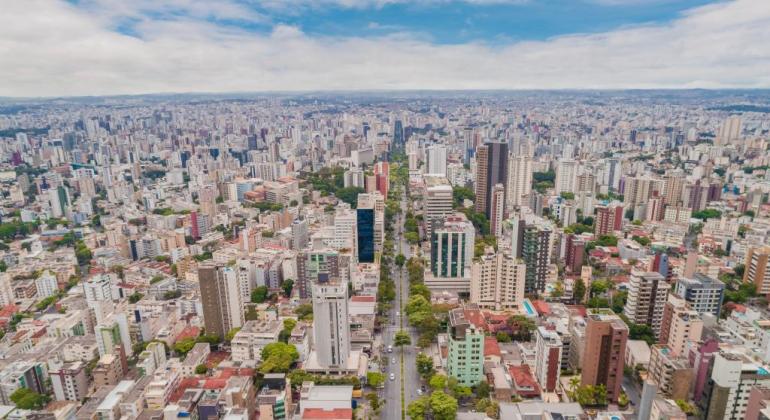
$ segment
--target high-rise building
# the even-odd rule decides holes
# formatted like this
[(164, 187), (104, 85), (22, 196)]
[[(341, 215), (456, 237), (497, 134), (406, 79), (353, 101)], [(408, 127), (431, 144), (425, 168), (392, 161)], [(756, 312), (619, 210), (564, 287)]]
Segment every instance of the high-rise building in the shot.
[(583, 369), (581, 375), (581, 385), (606, 385), (608, 399), (615, 402), (620, 395), (625, 357), (625, 349), (629, 332), (628, 327), (621, 318), (609, 309), (588, 309), (587, 322), (585, 329), (585, 347), (583, 359)]
[(578, 273), (582, 271), (583, 264), (585, 257), (585, 242), (577, 237), (573, 234), (567, 234), (565, 242), (565, 268), (571, 273)]
[(324, 283), (328, 282), (332, 279), (338, 279), (346, 284), (349, 279), (349, 270), (350, 258), (345, 255), (340, 255), (337, 251), (329, 249), (323, 249), (319, 250), (310, 250), (298, 252), (297, 259), (297, 278), (295, 283), (300, 299), (306, 299), (310, 297), (312, 293), (312, 285), (316, 283)]
[(457, 308), (449, 311), (448, 337), (447, 374), (457, 379), (459, 384), (466, 386), (473, 386), (479, 383), (483, 377), (484, 347), (484, 332), (478, 328), (466, 318), (464, 308)]
[(239, 290), (239, 283), (236, 273), (232, 268), (209, 263), (200, 265), (198, 269), (198, 276), (206, 333), (218, 335), (222, 339), (231, 330), (242, 326), (244, 322), (244, 311)]
[(576, 191), (578, 171), (578, 162), (570, 159), (562, 159), (557, 162), (555, 173), (555, 178), (554, 185), (555, 193), (559, 194), (563, 192), (569, 192), (573, 193)]
[(663, 177), (664, 189), (662, 196), (664, 203), (668, 206), (677, 206), (681, 205), (684, 188), (686, 182), (686, 178), (683, 172), (679, 171), (667, 174)]
[(356, 225), (357, 239), (358, 262), (363, 263), (370, 263), (374, 262), (375, 246), (374, 235), (375, 213), (375, 209), (365, 209), (359, 208), (356, 210), (357, 214), (357, 221)]
[(364, 177), (364, 173), (361, 169), (353, 168), (348, 170), (344, 172), (343, 185), (347, 188), (352, 187), (365, 188)]
[(317, 363), (323, 367), (346, 367), (350, 353), (350, 326), (348, 304), (348, 288), (346, 283), (328, 283), (312, 285), (314, 349), (317, 355)]
[(766, 296), (770, 296), (770, 246), (765, 246), (757, 248), (753, 247), (749, 249), (746, 255), (743, 281), (753, 283), (756, 287), (757, 293)]
[(542, 389), (546, 392), (555, 392), (558, 384), (561, 369), (562, 349), (563, 344), (559, 334), (540, 325), (536, 331), (536, 354), (535, 375)]
[(470, 276), (470, 271), (474, 250), (475, 229), (470, 221), (461, 212), (446, 217), (443, 224), (434, 228), (431, 240), (431, 271), (435, 277), (448, 278), (466, 278)]
[(432, 174), (446, 176), (447, 172), (447, 150), (446, 146), (440, 145), (434, 145), (427, 148), (427, 174)]
[(624, 314), (632, 322), (638, 324), (645, 324), (651, 326), (657, 337), (660, 334), (661, 324), (664, 309), (670, 287), (663, 276), (656, 272), (644, 272), (637, 270), (632, 270), (630, 278), (628, 296), (624, 310)]
[(475, 207), (477, 212), (483, 213), (490, 219), (492, 212), (492, 195), (494, 187), (498, 184), (502, 184), (505, 191), (508, 180), (508, 148), (507, 143), (488, 142), (478, 146), (476, 153), (476, 167), (475, 190), (476, 198)]
[(548, 226), (536, 224), (529, 224), (525, 226), (522, 239), (522, 247), (521, 255), (526, 267), (525, 294), (531, 294), (542, 293), (545, 289), (551, 253), (551, 240), (552, 230)]
[(716, 141), (716, 145), (726, 145), (740, 139), (742, 127), (742, 121), (741, 117), (737, 115), (733, 115), (726, 119), (720, 128)]
[(688, 302), (692, 309), (702, 315), (709, 313), (719, 317), (724, 297), (725, 284), (718, 280), (696, 272), (693, 278), (680, 278), (676, 284), (675, 293)]
[(471, 272), (470, 297), (470, 302), (484, 309), (501, 310), (520, 310), (524, 297), (524, 286), (526, 270), (526, 266), (506, 252), (499, 251), (486, 253), (474, 261)]
[(594, 223), (594, 231), (595, 235), (600, 236), (612, 234), (614, 232), (622, 229), (624, 210), (622, 205), (616, 204), (617, 205), (599, 206), (596, 207), (596, 215)]
[(373, 228), (374, 248), (375, 252), (382, 251), (385, 237), (385, 222), (384, 218), (385, 208), (385, 200), (383, 196), (377, 192), (371, 193), (363, 193), (358, 195), (357, 209), (369, 209), (373, 210), (374, 219), (373, 224)]
[(49, 362), (49, 368), (48, 372), (50, 377), (54, 395), (57, 401), (71, 401), (80, 402), (88, 396), (89, 391), (86, 370), (86, 365), (81, 361), (77, 361), (68, 363), (64, 363), (58, 360), (53, 360)]
[(515, 156), (510, 159), (510, 164), (508, 186), (508, 212), (515, 208), (525, 206), (528, 202), (528, 196), (531, 192), (533, 171), (531, 157), (527, 156)]
[(388, 198), (389, 186), (389, 162), (377, 162), (374, 166), (374, 174), (376, 182), (376, 190), (384, 197)]
[(496, 184), (492, 191), (491, 200), (491, 211), (489, 219), (490, 227), (490, 233), (498, 238), (502, 238), (502, 227), (505, 209), (505, 187), (501, 184)]
[(744, 354), (722, 351), (714, 357), (713, 366), (710, 379), (707, 383), (700, 406), (703, 419), (733, 420), (744, 419), (748, 401), (752, 387), (770, 387), (770, 376), (764, 368), (756, 363)]
[(426, 186), (426, 190), (424, 199), (425, 213), (425, 222), (427, 234), (431, 236), (434, 223), (441, 224), (446, 216), (452, 214), (453, 210), (453, 189), (445, 177), (426, 176), (424, 178)]
[(634, 208), (637, 204), (646, 203), (651, 197), (655, 196), (655, 193), (660, 193), (662, 189), (662, 181), (648, 176), (641, 176), (637, 177), (630, 177), (625, 179), (624, 198), (624, 206), (628, 208)]
[(330, 245), (337, 250), (350, 250), (354, 255), (358, 255), (357, 230), (357, 212), (346, 203), (342, 203), (335, 209), (334, 226), (334, 234)]
[(292, 223), (291, 227), (292, 237), (292, 249), (297, 250), (301, 250), (305, 248), (308, 243), (308, 225), (307, 220), (296, 219)]

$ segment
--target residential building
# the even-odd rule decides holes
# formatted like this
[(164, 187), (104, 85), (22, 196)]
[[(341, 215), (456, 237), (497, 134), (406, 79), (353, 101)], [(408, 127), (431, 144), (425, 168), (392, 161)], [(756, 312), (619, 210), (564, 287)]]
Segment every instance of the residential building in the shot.
[(624, 313), (629, 320), (637, 324), (643, 324), (650, 325), (657, 336), (660, 334), (661, 323), (665, 304), (667, 299), (669, 287), (663, 276), (656, 272), (644, 272), (637, 270), (633, 270), (630, 277), (628, 292), (628, 297), (624, 309)]
[(557, 162), (555, 172), (554, 189), (556, 194), (560, 194), (564, 192), (574, 193), (576, 190), (579, 165), (577, 161), (570, 159), (562, 159)]
[(770, 387), (770, 375), (767, 367), (757, 364), (744, 354), (739, 352), (721, 351), (714, 358), (710, 379), (707, 385), (700, 403), (702, 418), (709, 420), (741, 420), (745, 417), (748, 401), (753, 387)]
[(492, 217), (492, 195), (494, 187), (498, 184), (502, 184), (505, 190), (508, 180), (508, 143), (489, 142), (478, 146), (476, 151), (475, 204), (475, 208), (477, 212), (484, 213), (488, 219)]
[(675, 293), (687, 301), (691, 308), (702, 315), (709, 313), (719, 317), (724, 298), (725, 284), (718, 280), (700, 273), (695, 273), (693, 278), (680, 278), (677, 280)]
[(233, 268), (215, 264), (209, 263), (198, 266), (198, 277), (206, 332), (223, 338), (231, 329), (241, 327), (244, 322), (244, 311), (239, 288), (238, 276)]
[(428, 236), (432, 235), (433, 224), (442, 224), (445, 217), (453, 213), (453, 189), (445, 177), (427, 176), (424, 179), (426, 184), (426, 188), (424, 198), (426, 232)]
[(479, 329), (465, 317), (465, 312), (463, 308), (457, 308), (449, 311), (448, 337), (447, 374), (457, 379), (460, 384), (466, 386), (475, 386), (483, 377), (484, 345), (484, 332)]
[(536, 359), (535, 374), (541, 388), (546, 392), (555, 392), (559, 381), (561, 367), (562, 351), (562, 341), (558, 333), (553, 330), (549, 330), (542, 326), (536, 329)]
[(49, 362), (49, 374), (56, 401), (73, 401), (80, 402), (88, 396), (88, 378), (86, 372), (86, 364), (80, 361), (65, 363), (58, 360), (53, 360)]
[(544, 224), (528, 224), (524, 227), (521, 245), (521, 256), (526, 266), (525, 289), (525, 294), (533, 294), (542, 293), (545, 289), (552, 248), (551, 240), (552, 230), (550, 227)]
[(477, 305), (481, 308), (496, 310), (511, 310), (515, 311), (520, 309), (524, 298), (526, 267), (522, 262), (515, 259), (509, 254), (503, 251), (493, 252), (489, 248), (485, 254), (473, 262), (471, 273), (470, 294), (470, 302)]
[(690, 390), (694, 377), (694, 370), (689, 366), (686, 358), (679, 357), (672, 352), (671, 348), (665, 345), (656, 344), (651, 347), (650, 362), (648, 368), (649, 377), (653, 382), (657, 384), (659, 392), (668, 397), (674, 399), (688, 399)]
[(766, 296), (770, 296), (770, 246), (765, 246), (761, 247), (753, 247), (748, 249), (745, 260), (745, 268), (743, 281), (753, 283), (756, 287), (757, 293)]
[(596, 216), (594, 222), (594, 232), (596, 236), (600, 236), (609, 235), (616, 231), (620, 231), (622, 228), (624, 213), (624, 209), (622, 205), (618, 204), (603, 206), (596, 206)]
[(312, 297), (313, 301), (313, 329), (315, 350), (318, 364), (323, 367), (345, 367), (350, 355), (350, 329), (348, 305), (348, 288), (346, 283), (325, 283), (313, 285)]
[(622, 319), (609, 309), (588, 309), (585, 331), (585, 347), (583, 357), (583, 368), (581, 374), (581, 384), (586, 385), (606, 385), (607, 393), (609, 401), (616, 401), (620, 394), (623, 375), (625, 348), (629, 332), (628, 327)]
[(474, 250), (475, 227), (461, 212), (446, 217), (443, 224), (434, 228), (431, 240), (431, 271), (435, 277), (450, 278), (469, 278), (470, 272)]
[(243, 362), (251, 360), (260, 361), (262, 349), (268, 344), (279, 341), (279, 334), (283, 328), (283, 324), (280, 320), (267, 319), (265, 320), (255, 320), (247, 321), (240, 330), (236, 333), (231, 342), (231, 357), (233, 361)]
[(509, 212), (513, 209), (524, 206), (528, 201), (528, 197), (531, 191), (533, 170), (531, 156), (520, 155), (518, 156), (512, 156), (509, 160), (509, 166), (508, 193), (508, 204), (507, 208)]

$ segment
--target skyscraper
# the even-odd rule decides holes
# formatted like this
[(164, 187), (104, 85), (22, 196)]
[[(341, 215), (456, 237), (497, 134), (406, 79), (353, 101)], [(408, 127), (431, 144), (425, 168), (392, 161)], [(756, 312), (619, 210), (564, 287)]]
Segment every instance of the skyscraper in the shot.
[(483, 212), (489, 219), (492, 214), (492, 195), (494, 187), (498, 184), (502, 184), (505, 192), (508, 181), (508, 147), (506, 143), (489, 142), (481, 145), (477, 148), (476, 155), (476, 168), (475, 191), (476, 197), (475, 208), (477, 212)]
[(233, 328), (241, 327), (244, 322), (244, 311), (240, 293), (238, 279), (235, 271), (229, 267), (208, 263), (198, 267), (198, 276), (206, 333), (215, 334), (222, 339)]
[(447, 176), (447, 150), (446, 146), (440, 145), (434, 145), (427, 148), (427, 174)]
[(540, 385), (545, 392), (553, 392), (556, 390), (560, 374), (562, 354), (562, 341), (559, 335), (553, 330), (549, 330), (542, 326), (536, 329), (536, 356), (535, 375)]
[(663, 311), (667, 300), (668, 292), (670, 287), (663, 276), (656, 272), (644, 272), (637, 270), (633, 270), (630, 277), (628, 297), (624, 309), (624, 313), (630, 321), (639, 324), (645, 324), (651, 326), (657, 337), (660, 334)]
[(770, 296), (770, 246), (749, 249), (746, 255), (743, 281), (753, 283), (756, 287), (757, 293), (766, 296)]
[(622, 229), (623, 215), (624, 210), (622, 205), (616, 204), (615, 205), (601, 206), (596, 206), (596, 216), (594, 224), (594, 233), (598, 236), (608, 235), (614, 232)]
[(554, 185), (555, 193), (559, 194), (563, 192), (576, 192), (578, 164), (576, 161), (569, 159), (562, 159), (558, 161), (555, 172), (555, 178)]
[(358, 262), (363, 263), (370, 263), (374, 262), (375, 246), (374, 235), (375, 213), (375, 209), (362, 209), (360, 208), (356, 210), (357, 214), (357, 219), (356, 230), (357, 240)]
[(531, 224), (524, 228), (521, 254), (526, 266), (525, 294), (535, 294), (543, 292), (545, 289), (546, 280), (551, 252), (550, 247), (552, 230), (548, 227), (543, 225)]
[(313, 309), (313, 325), (314, 343), (318, 364), (323, 367), (346, 367), (350, 352), (350, 328), (347, 290), (347, 283), (338, 283), (315, 284), (312, 289)]
[(471, 271), (470, 302), (484, 309), (503, 310), (520, 310), (524, 298), (524, 289), (526, 266), (521, 262), (512, 257), (509, 253), (498, 251), (483, 255), (474, 261)]
[(465, 317), (465, 312), (463, 308), (457, 308), (449, 311), (448, 337), (447, 374), (457, 379), (462, 386), (473, 386), (479, 383), (483, 377), (484, 347), (484, 333)]
[(502, 225), (505, 208), (505, 187), (501, 184), (496, 184), (493, 188), (491, 198), (491, 211), (489, 219), (490, 227), (490, 233), (498, 238), (502, 238)]
[(532, 185), (532, 177), (533, 173), (531, 156), (515, 156), (510, 159), (509, 177), (507, 198), (509, 211), (516, 207), (524, 206), (528, 201), (526, 197), (530, 194)]
[(610, 401), (616, 401), (621, 392), (625, 354), (625, 349), (629, 332), (628, 327), (619, 316), (609, 309), (588, 309), (587, 320), (585, 331), (585, 345), (583, 367), (581, 378), (582, 385), (606, 385), (607, 395)]

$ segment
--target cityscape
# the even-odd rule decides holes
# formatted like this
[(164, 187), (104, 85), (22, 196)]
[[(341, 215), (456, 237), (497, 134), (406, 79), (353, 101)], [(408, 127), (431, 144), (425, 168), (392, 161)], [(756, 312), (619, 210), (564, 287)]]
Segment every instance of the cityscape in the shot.
[(770, 46), (770, 3), (763, 0), (577, 0), (573, 3), (548, 0), (185, 0), (116, 2), (112, 0), (0, 0), (0, 257), (0, 420), (770, 420)]

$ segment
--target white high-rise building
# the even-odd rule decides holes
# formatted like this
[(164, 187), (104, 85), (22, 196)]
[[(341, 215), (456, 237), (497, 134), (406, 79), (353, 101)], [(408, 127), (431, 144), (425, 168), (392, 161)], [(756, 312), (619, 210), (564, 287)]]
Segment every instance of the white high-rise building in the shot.
[(427, 150), (427, 174), (441, 175), (446, 176), (447, 174), (447, 150), (446, 146), (440, 145), (432, 145)]
[(315, 350), (318, 364), (323, 367), (346, 367), (350, 352), (350, 332), (348, 302), (348, 291), (347, 284), (342, 283), (332, 284), (314, 284), (312, 288), (313, 312), (313, 329)]
[(357, 255), (357, 215), (356, 211), (351, 209), (349, 205), (345, 204), (340, 204), (335, 213), (334, 222), (334, 236), (332, 240), (332, 245), (336, 250), (347, 249), (352, 250), (353, 255)]
[(633, 270), (630, 277), (628, 297), (624, 309), (624, 313), (632, 323), (650, 325), (655, 333), (656, 337), (660, 334), (661, 324), (664, 309), (670, 287), (663, 276), (656, 272), (645, 272), (637, 270)]
[(717, 145), (723, 145), (731, 143), (740, 138), (742, 127), (742, 120), (740, 116), (735, 115), (730, 117), (726, 119), (720, 128), (719, 133), (717, 137)]
[(429, 237), (432, 233), (433, 221), (440, 223), (445, 217), (453, 212), (453, 189), (445, 177), (439, 176), (425, 176), (424, 179), (426, 187), (426, 191), (424, 199), (425, 205), (425, 217), (427, 233)]
[(46, 272), (36, 279), (35, 282), (37, 294), (37, 299), (43, 299), (55, 295), (58, 291), (58, 283), (56, 278), (50, 271), (46, 271)]
[(495, 310), (520, 310), (524, 297), (526, 266), (523, 262), (517, 262), (509, 253), (501, 252), (484, 254), (474, 262), (471, 271), (470, 302), (476, 304), (481, 308)]
[(531, 157), (527, 156), (517, 156), (509, 159), (509, 163), (508, 202), (508, 211), (511, 212), (514, 207), (520, 207), (529, 202), (526, 198), (531, 192), (533, 170)]
[(542, 326), (539, 326), (536, 332), (536, 354), (535, 375), (541, 387), (547, 392), (553, 392), (556, 390), (560, 375), (563, 343), (559, 335), (554, 330), (549, 330)]
[(575, 160), (567, 159), (562, 159), (558, 161), (555, 172), (555, 179), (554, 186), (556, 195), (565, 192), (573, 192), (576, 190), (578, 171), (578, 164)]
[(14, 297), (13, 292), (11, 286), (11, 276), (7, 273), (0, 273), (0, 306), (4, 307), (10, 304), (14, 303)]

